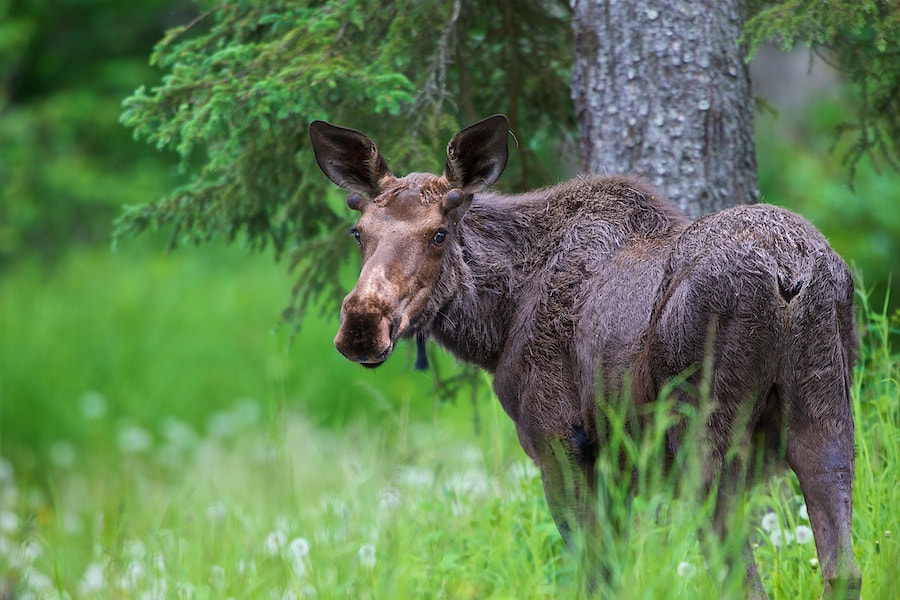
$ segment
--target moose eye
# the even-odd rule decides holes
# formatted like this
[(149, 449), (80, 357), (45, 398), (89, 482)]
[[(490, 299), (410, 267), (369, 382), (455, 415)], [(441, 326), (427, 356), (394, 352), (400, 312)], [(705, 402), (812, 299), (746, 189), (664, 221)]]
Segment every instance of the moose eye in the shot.
[(438, 230), (435, 234), (433, 238), (433, 242), (437, 245), (442, 245), (445, 241), (447, 234), (447, 232), (443, 230)]
[(353, 228), (352, 230), (351, 228), (351, 233), (359, 246), (361, 243), (361, 236), (359, 231), (357, 228)]

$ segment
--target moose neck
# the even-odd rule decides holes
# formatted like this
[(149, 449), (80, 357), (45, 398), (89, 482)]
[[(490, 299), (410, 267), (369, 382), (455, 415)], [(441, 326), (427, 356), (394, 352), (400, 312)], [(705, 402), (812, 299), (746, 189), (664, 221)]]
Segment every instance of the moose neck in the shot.
[(529, 262), (528, 258), (532, 251), (534, 228), (520, 197), (515, 201), (511, 198), (498, 195), (478, 195), (458, 227), (457, 236), (459, 243), (449, 250), (442, 268), (441, 277), (423, 317), (421, 327), (458, 358), (494, 372), (507, 339), (511, 322), (516, 310), (515, 291), (522, 288), (523, 271), (520, 267)]

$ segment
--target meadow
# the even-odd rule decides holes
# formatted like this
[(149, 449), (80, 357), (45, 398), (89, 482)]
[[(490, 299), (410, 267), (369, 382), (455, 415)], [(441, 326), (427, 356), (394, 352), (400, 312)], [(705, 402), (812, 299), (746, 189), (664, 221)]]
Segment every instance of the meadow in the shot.
[[(412, 345), (374, 373), (345, 362), (332, 348), (335, 315), (308, 319), (296, 338), (274, 316), (289, 294), (290, 281), (279, 264), (232, 249), (215, 247), (162, 254), (132, 242), (115, 254), (104, 248), (72, 251), (54, 267), (24, 262), (5, 275), (0, 293), (0, 448), (0, 598), (546, 598), (583, 596), (574, 565), (546, 509), (538, 474), (519, 447), (512, 425), (490, 393), (486, 378), (451, 402), (437, 400), (432, 374), (412, 372)], [(900, 365), (888, 346), (890, 319), (860, 296), (864, 348), (853, 392), (858, 431), (854, 526), (855, 550), (864, 574), (864, 598), (895, 598), (900, 459), (898, 396)], [(696, 531), (704, 529), (709, 510), (680, 500), (676, 486), (665, 484), (635, 498), (630, 539), (613, 541), (606, 550), (618, 580), (612, 598), (735, 598), (741, 581), (722, 568), (728, 548), (704, 554)], [(734, 530), (747, 526), (768, 589), (774, 598), (814, 598), (822, 589), (797, 480), (786, 474), (757, 489)], [(656, 449), (649, 445), (644, 460), (652, 466)], [(437, 356), (441, 368), (449, 372), (453, 361)]]

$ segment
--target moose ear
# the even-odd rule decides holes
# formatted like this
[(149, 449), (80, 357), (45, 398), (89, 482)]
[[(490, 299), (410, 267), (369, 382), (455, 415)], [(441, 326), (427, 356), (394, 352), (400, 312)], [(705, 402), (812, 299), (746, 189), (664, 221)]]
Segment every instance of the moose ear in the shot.
[(374, 142), (366, 135), (355, 130), (336, 126), (326, 122), (317, 120), (309, 124), (309, 133), (317, 163), (325, 174), (336, 184), (342, 188), (360, 193), (372, 198), (377, 196), (380, 188), (379, 183), (384, 177), (391, 176), (387, 163)]
[(507, 140), (509, 123), (506, 117), (498, 114), (471, 125), (455, 135), (448, 145), (444, 176), (453, 188), (457, 188), (468, 194), (473, 194), (489, 187), (498, 180), (508, 162), (508, 149)]

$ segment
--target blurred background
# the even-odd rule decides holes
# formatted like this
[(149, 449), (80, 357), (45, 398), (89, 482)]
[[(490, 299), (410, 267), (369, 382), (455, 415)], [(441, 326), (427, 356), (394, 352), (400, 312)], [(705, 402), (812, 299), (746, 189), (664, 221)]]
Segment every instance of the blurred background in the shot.
[[(323, 303), (321, 314), (310, 312), (298, 334), (281, 323), (280, 312), (290, 299), (293, 282), (285, 261), (277, 262), (271, 251), (255, 253), (239, 244), (217, 243), (167, 252), (171, 230), (111, 243), (112, 224), (124, 206), (153, 202), (184, 182), (175, 156), (139, 141), (119, 122), (123, 100), (141, 85), (154, 86), (163, 74), (148, 65), (150, 53), (167, 29), (190, 21), (197, 14), (193, 3), (176, 0), (89, 0), (0, 2), (0, 454), (14, 462), (20, 475), (40, 482), (44, 466), (177, 435), (180, 427), (207, 434), (238, 426), (241, 421), (273, 418), (286, 408), (300, 411), (322, 428), (341, 428), (357, 419), (394, 419), (402, 401), (411, 419), (433, 419), (441, 411), (439, 399), (457, 399), (453, 417), (468, 425), (479, 413), (469, 390), (435, 389), (436, 373), (413, 373), (411, 345), (374, 373), (346, 362), (331, 346), (338, 314), (333, 304)], [(763, 49), (751, 67), (760, 100), (756, 136), (762, 199), (800, 212), (822, 230), (842, 256), (856, 268), (874, 306), (881, 306), (891, 288), (889, 313), (900, 307), (900, 289), (890, 275), (900, 255), (900, 177), (888, 167), (880, 170), (863, 158), (852, 181), (834, 146), (833, 131), (856, 100), (840, 75), (804, 50), (789, 54)], [(577, 168), (571, 152), (561, 152), (544, 185)], [(444, 380), (458, 367), (430, 348), (439, 376)], [(346, 265), (348, 289), (356, 268), (351, 259)], [(485, 116), (497, 110), (478, 106)]]

